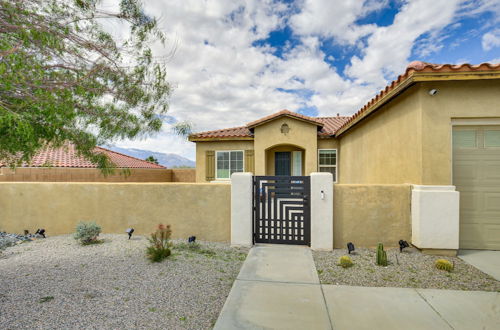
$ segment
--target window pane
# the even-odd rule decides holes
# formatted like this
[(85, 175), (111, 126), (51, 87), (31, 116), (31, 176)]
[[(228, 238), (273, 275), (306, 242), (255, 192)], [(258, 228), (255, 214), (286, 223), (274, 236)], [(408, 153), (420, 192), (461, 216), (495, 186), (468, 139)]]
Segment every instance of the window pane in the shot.
[(319, 150), (319, 165), (336, 165), (336, 150)]
[(333, 181), (336, 182), (336, 167), (320, 167), (319, 171), (322, 172), (327, 172), (332, 173), (333, 177)]
[(484, 133), (484, 143), (485, 147), (500, 147), (500, 130), (485, 130)]
[(241, 151), (231, 151), (230, 160), (230, 174), (237, 172), (243, 172), (243, 152)]
[(230, 152), (217, 152), (217, 178), (221, 178), (226, 179), (230, 177), (229, 166), (229, 160)]
[(456, 148), (475, 148), (476, 146), (476, 131), (474, 130), (454, 130), (453, 133), (453, 147)]

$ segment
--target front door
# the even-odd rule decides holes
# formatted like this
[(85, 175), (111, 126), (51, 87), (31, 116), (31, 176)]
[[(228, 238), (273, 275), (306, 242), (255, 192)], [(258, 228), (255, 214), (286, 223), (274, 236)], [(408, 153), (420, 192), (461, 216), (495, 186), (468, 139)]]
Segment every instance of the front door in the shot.
[(291, 174), (291, 152), (275, 152), (275, 175), (278, 176), (290, 176)]

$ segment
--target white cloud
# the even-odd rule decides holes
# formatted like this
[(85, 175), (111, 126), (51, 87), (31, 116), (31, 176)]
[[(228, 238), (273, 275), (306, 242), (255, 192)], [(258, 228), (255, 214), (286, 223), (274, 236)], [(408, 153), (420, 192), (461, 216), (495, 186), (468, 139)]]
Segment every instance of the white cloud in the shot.
[(492, 49), (500, 46), (500, 29), (495, 29), (483, 35), (482, 40), (482, 46), (485, 51), (488, 51)]
[[(305, 0), (289, 5), (269, 0), (220, 0), (216, 1), (188, 0), (145, 1), (147, 11), (159, 17), (161, 28), (171, 40), (165, 47), (155, 47), (155, 55), (167, 55), (176, 46), (176, 52), (168, 62), (168, 79), (175, 87), (171, 100), (169, 114), (177, 119), (193, 122), (196, 131), (243, 125), (250, 121), (285, 108), (294, 111), (306, 107), (316, 107), (320, 115), (351, 114), (357, 110), (391, 79), (404, 71), (413, 51), (421, 57), (440, 50), (446, 33), (443, 29), (451, 25), (458, 27), (457, 17), (487, 11), (493, 12), (500, 7), (490, 0), (481, 1), (481, 10), (471, 6), (471, 1), (447, 0), (419, 0), (405, 1), (391, 25), (357, 24), (358, 20), (386, 5), (387, 1), (353, 1)], [(158, 136), (138, 141), (121, 141), (118, 145), (169, 153), (173, 152), (194, 159), (194, 144), (175, 136), (167, 125)], [(282, 28), (288, 24), (300, 42), (296, 44), (289, 43), (281, 57), (274, 55), (271, 46), (256, 46), (254, 42), (267, 37), (270, 32)], [(358, 56), (350, 55), (345, 72), (339, 72), (327, 62), (338, 61), (342, 54), (325, 54), (321, 46), (325, 40), (361, 50)], [(286, 90), (300, 90), (304, 93), (291, 93)], [(488, 38), (488, 47), (494, 45)]]

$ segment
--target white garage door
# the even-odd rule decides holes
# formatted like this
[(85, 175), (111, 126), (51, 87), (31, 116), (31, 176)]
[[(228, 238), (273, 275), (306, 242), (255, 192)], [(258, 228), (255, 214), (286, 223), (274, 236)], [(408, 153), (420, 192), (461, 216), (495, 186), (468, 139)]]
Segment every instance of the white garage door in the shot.
[(453, 128), (453, 182), (460, 194), (460, 249), (483, 249), (500, 250), (500, 126), (460, 126)]

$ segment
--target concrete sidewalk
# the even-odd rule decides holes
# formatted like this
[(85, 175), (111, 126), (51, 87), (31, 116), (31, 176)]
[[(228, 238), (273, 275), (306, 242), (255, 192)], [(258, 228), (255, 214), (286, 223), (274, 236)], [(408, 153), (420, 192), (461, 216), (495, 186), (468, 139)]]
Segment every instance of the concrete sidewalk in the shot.
[(484, 250), (460, 250), (458, 257), (487, 274), (495, 278), (496, 280), (500, 281), (500, 251)]
[(430, 329), (500, 329), (500, 292), (463, 291), (424, 289), (320, 285), (310, 248), (297, 246), (259, 245), (252, 248), (228, 297), (214, 329), (349, 329)]
[(234, 284), (216, 324), (214, 329), (332, 329), (311, 251), (308, 247), (281, 245), (257, 245), (251, 249)]

